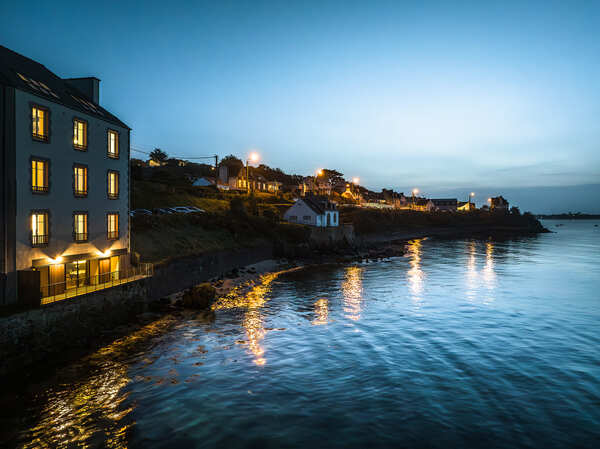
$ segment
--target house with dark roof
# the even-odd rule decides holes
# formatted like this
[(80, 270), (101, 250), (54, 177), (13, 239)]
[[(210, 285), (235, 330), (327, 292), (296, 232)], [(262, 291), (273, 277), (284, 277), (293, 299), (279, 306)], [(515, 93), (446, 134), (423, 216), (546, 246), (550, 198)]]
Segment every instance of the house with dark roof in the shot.
[(490, 209), (491, 211), (502, 212), (507, 212), (509, 209), (509, 202), (500, 195), (496, 197), (492, 197), (489, 202), (490, 202)]
[(45, 303), (104, 288), (117, 280), (126, 282), (130, 272), (129, 189), (130, 127), (99, 104), (101, 82), (97, 77), (61, 78), (39, 63), (0, 45), (0, 231), (0, 305), (20, 302)]
[(308, 195), (298, 199), (284, 214), (284, 220), (289, 222), (319, 227), (335, 227), (339, 226), (339, 212), (335, 203), (331, 202), (328, 198)]
[(457, 211), (458, 202), (456, 198), (449, 198), (451, 199), (445, 198), (447, 199), (430, 199), (433, 204), (433, 210), (440, 211), (448, 211), (452, 212)]

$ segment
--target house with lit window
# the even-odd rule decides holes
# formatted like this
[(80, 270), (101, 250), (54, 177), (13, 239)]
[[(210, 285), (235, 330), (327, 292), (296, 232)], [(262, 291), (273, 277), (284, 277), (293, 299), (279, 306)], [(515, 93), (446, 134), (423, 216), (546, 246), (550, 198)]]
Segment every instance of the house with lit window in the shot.
[(447, 198), (443, 199), (430, 199), (433, 204), (433, 210), (438, 211), (454, 212), (457, 211), (458, 204), (458, 200), (455, 198)]
[(491, 211), (500, 212), (508, 212), (509, 208), (509, 202), (504, 198), (500, 194), (500, 196), (490, 198), (489, 202), (490, 204), (490, 209)]
[(297, 200), (284, 214), (284, 220), (293, 223), (319, 227), (335, 227), (339, 226), (339, 212), (335, 203), (329, 201), (327, 197), (323, 197), (308, 195)]
[(61, 78), (39, 63), (0, 46), (0, 184), (0, 305), (18, 302), (45, 303), (105, 288), (108, 283), (125, 282), (133, 271), (130, 265), (129, 204), (129, 172), (130, 128), (114, 115), (99, 105), (100, 80), (94, 77), (80, 78)]

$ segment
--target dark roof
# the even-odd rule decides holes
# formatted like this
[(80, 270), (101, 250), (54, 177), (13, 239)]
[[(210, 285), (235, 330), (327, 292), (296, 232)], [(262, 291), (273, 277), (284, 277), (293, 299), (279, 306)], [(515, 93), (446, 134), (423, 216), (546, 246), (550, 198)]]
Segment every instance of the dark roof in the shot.
[(457, 205), (457, 199), (455, 198), (451, 198), (453, 199), (431, 199), (434, 205), (438, 206), (441, 205)]
[(88, 97), (73, 86), (66, 79), (62, 79), (49, 70), (43, 65), (0, 45), (0, 83), (24, 91), (31, 93), (45, 99), (102, 119), (128, 129), (129, 127), (105, 109), (91, 101)]
[(307, 196), (302, 199), (308, 207), (316, 213), (320, 215), (324, 214), (327, 209), (331, 210), (335, 210), (336, 208), (335, 204), (331, 202), (326, 198), (315, 196)]

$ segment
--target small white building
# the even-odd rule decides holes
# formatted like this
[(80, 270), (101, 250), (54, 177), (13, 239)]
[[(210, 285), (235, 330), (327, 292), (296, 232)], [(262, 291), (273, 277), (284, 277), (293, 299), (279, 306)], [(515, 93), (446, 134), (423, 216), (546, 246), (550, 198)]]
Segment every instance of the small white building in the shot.
[(302, 224), (319, 227), (335, 227), (339, 226), (339, 213), (336, 204), (323, 197), (308, 196), (303, 198), (298, 199), (295, 204), (286, 211), (284, 215), (284, 220), (294, 223)]

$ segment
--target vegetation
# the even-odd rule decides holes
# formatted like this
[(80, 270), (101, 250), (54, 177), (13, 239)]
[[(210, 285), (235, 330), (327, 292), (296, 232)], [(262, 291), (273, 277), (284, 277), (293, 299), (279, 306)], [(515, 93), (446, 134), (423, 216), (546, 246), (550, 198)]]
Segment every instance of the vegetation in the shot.
[(407, 210), (390, 210), (355, 208), (347, 207), (341, 209), (341, 223), (353, 223), (356, 234), (364, 234), (435, 227), (458, 228), (468, 229), (475, 227), (481, 227), (487, 229), (508, 230), (512, 229), (527, 230), (531, 232), (540, 232), (544, 229), (541, 224), (531, 213), (519, 214), (515, 211), (509, 214), (484, 211), (476, 211), (468, 213), (460, 212), (453, 213), (449, 212), (431, 212), (427, 213)]
[[(309, 230), (303, 226), (279, 222), (279, 215), (274, 219), (273, 206), (266, 205), (256, 206), (257, 214), (249, 214), (251, 202), (247, 197), (236, 197), (229, 201), (204, 199), (206, 201), (220, 201), (219, 210), (205, 213), (189, 214), (155, 215), (150, 216), (140, 215), (132, 218), (132, 238), (133, 250), (139, 253), (143, 262), (164, 263), (178, 257), (201, 254), (205, 252), (263, 245), (287, 243), (294, 244), (302, 243), (308, 240)], [(198, 202), (199, 207), (204, 203)], [(221, 208), (223, 202), (225, 209)]]
[(168, 157), (167, 153), (163, 151), (159, 148), (155, 148), (150, 154), (150, 159), (154, 161), (155, 162), (162, 162), (167, 161)]

